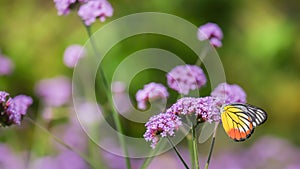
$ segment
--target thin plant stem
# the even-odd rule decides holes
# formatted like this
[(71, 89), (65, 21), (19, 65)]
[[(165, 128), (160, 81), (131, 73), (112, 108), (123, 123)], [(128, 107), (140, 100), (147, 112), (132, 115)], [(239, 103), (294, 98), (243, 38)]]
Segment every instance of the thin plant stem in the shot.
[(51, 133), (46, 129), (32, 119), (28, 116), (25, 116), (28, 121), (30, 122), (42, 131), (50, 136), (54, 140), (66, 148), (76, 153), (77, 154), (87, 162), (91, 167), (96, 168), (96, 166), (93, 161), (92, 161), (85, 155), (79, 151), (75, 149), (74, 149), (59, 138)]
[(191, 164), (193, 169), (195, 168), (195, 163), (194, 159), (195, 161), (193, 150), (193, 139), (191, 134), (189, 133), (186, 137), (188, 142), (189, 154), (190, 154)]
[(209, 153), (205, 167), (205, 169), (208, 169), (210, 161), (214, 146), (216, 133), (219, 122), (218, 121), (215, 125), (215, 127), (213, 135), (210, 149)]
[(168, 140), (170, 144), (171, 144), (177, 155), (178, 156), (185, 167), (187, 169), (189, 169), (188, 165), (186, 163), (180, 154), (178, 150), (169, 137), (167, 137)]
[(199, 169), (199, 164), (198, 151), (197, 142), (195, 130), (197, 125), (196, 125), (192, 127), (192, 139), (193, 151), (193, 155), (195, 164), (195, 168), (198, 169)]
[[(118, 137), (123, 151), (125, 155), (126, 167), (128, 169), (132, 168), (131, 167), (128, 151), (126, 147), (125, 140), (122, 134), (123, 133), (123, 131), (121, 121), (115, 108), (113, 102), (112, 98), (112, 94), (109, 88), (108, 82), (104, 72), (101, 66), (99, 66), (100, 72), (103, 82), (105, 88), (105, 92), (108, 99), (108, 102), (111, 108), (113, 119), (115, 123), (117, 131), (121, 133), (121, 134), (118, 134)], [(93, 38), (91, 32), (90, 26), (87, 26), (85, 25), (86, 30), (90, 39), (92, 47), (96, 56), (99, 56), (99, 53), (97, 49)]]

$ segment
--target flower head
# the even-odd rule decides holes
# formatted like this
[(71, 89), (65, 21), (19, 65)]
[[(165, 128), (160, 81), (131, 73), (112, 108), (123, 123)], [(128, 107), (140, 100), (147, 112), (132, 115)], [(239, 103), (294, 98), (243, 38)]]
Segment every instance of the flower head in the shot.
[(13, 98), (10, 97), (8, 93), (1, 91), (0, 92), (0, 126), (9, 126), (13, 124), (20, 125), (21, 123), (22, 115), (23, 117), (26, 113), (28, 108), (32, 103), (33, 102), (31, 97), (23, 95), (19, 95)]
[(222, 45), (223, 34), (221, 29), (217, 24), (213, 23), (207, 23), (207, 24), (200, 26), (198, 30), (198, 39), (201, 41), (207, 40), (208, 39), (213, 46), (216, 47), (221, 47)]
[(239, 86), (235, 84), (220, 83), (211, 93), (211, 96), (216, 97), (219, 99), (219, 105), (221, 105), (225, 103), (227, 104), (232, 103), (246, 103), (246, 94), (244, 90)]
[(8, 58), (0, 54), (0, 75), (8, 75), (12, 72), (14, 65), (12, 61)]
[(170, 113), (161, 113), (157, 115), (151, 117), (147, 123), (145, 125), (147, 129), (144, 135), (144, 137), (147, 142), (151, 141), (151, 147), (154, 148), (158, 142), (160, 138), (160, 137), (173, 136), (174, 136), (176, 130), (178, 130), (182, 123), (179, 117), (174, 114)]
[(206, 77), (202, 69), (199, 67), (195, 65), (181, 65), (174, 68), (167, 74), (167, 78), (168, 86), (176, 91), (181, 94), (188, 94), (190, 90), (193, 90), (198, 89), (205, 85), (207, 81)]
[(41, 80), (36, 86), (36, 89), (35, 89), (38, 96), (42, 98), (45, 104), (49, 106), (60, 106), (66, 103), (70, 100), (71, 92), (71, 83), (69, 79), (65, 77), (60, 76), (54, 78)]
[(87, 26), (88, 26), (95, 22), (95, 21), (98, 17), (102, 23), (103, 22), (106, 20), (106, 17), (111, 17), (113, 14), (113, 9), (110, 3), (106, 0), (91, 0), (86, 3), (82, 5), (79, 9), (78, 14), (80, 16)]
[(217, 122), (220, 120), (220, 115), (219, 110), (217, 106), (217, 102), (216, 98), (208, 96), (206, 97), (197, 98), (189, 97), (185, 97), (180, 99), (168, 109), (167, 108), (167, 113), (172, 113), (178, 115), (180, 115), (195, 114), (199, 119), (210, 122), (214, 121)]
[(76, 0), (54, 0), (55, 5), (58, 11), (58, 15), (65, 15), (69, 14), (70, 10), (70, 6), (75, 3), (76, 3)]
[(197, 106), (196, 113), (197, 117), (203, 119), (204, 121), (213, 122), (219, 122), (221, 119), (220, 113), (219, 109), (217, 105), (218, 101), (217, 98), (209, 96), (205, 97), (197, 98)]
[(83, 46), (75, 44), (73, 45), (71, 45), (67, 47), (64, 53), (64, 60), (63, 58), (64, 63), (66, 66), (71, 68), (76, 66), (77, 63), (80, 58), (84, 57), (86, 53)]
[(146, 109), (146, 105), (147, 101), (154, 99), (161, 98), (166, 98), (170, 95), (169, 94), (166, 88), (166, 87), (161, 84), (152, 82), (153, 83), (146, 84), (143, 89), (139, 90), (136, 94), (136, 99), (138, 103), (138, 108), (143, 110)]

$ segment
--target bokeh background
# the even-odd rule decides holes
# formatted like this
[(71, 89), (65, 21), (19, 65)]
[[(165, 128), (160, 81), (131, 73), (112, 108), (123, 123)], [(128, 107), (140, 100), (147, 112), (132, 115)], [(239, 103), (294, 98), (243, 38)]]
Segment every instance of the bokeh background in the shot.
[[(110, 0), (114, 10), (114, 15), (105, 22), (108, 22), (131, 13), (152, 11), (173, 14), (183, 18), (198, 26), (210, 22), (216, 22), (222, 29), (224, 34), (223, 47), (217, 49), (225, 70), (227, 82), (239, 84), (246, 91), (248, 102), (263, 108), (268, 112), (268, 119), (266, 123), (258, 128), (253, 136), (248, 141), (241, 143), (236, 143), (227, 138), (223, 130), (219, 127), (214, 154), (216, 158), (227, 152), (226, 157), (236, 156), (235, 152), (240, 153), (253, 151), (253, 156), (259, 152), (253, 150), (257, 141), (262, 145), (257, 151), (267, 151), (264, 146), (279, 141), (278, 145), (287, 144), (299, 152), (291, 156), (300, 159), (300, 136), (299, 132), (300, 124), (300, 89), (300, 1), (296, 0), (235, 1), (215, 0), (153, 0), (149, 1), (131, 0)], [(74, 12), (67, 16), (58, 16), (53, 2), (49, 0), (28, 0), (24, 1), (12, 0), (0, 0), (0, 51), (14, 62), (15, 67), (12, 75), (0, 77), (0, 91), (7, 91), (13, 95), (22, 93), (34, 97), (34, 103), (28, 114), (39, 122), (39, 113), (41, 113), (41, 104), (34, 91), (36, 83), (42, 79), (64, 75), (71, 79), (73, 70), (63, 65), (63, 53), (67, 46), (73, 44), (83, 44), (89, 39), (78, 15)], [(195, 63), (196, 57), (187, 47), (175, 40), (166, 37), (153, 35), (142, 35), (127, 39), (114, 47), (110, 53), (109, 67), (117, 66), (120, 61), (133, 52), (141, 49), (155, 47), (168, 50), (176, 54), (190, 64)], [(21, 152), (30, 150), (35, 144), (39, 144), (38, 139), (45, 140), (49, 137), (42, 134), (38, 137), (34, 132), (36, 127), (25, 120), (24, 126), (5, 129), (0, 129), (0, 141), (11, 146), (14, 152)], [(163, 79), (163, 72), (152, 70), (136, 77), (131, 84), (129, 93), (134, 103), (134, 93), (145, 84), (156, 79)], [(138, 137), (144, 132), (143, 124), (131, 124), (126, 126), (126, 133)], [(43, 148), (47, 141), (43, 141), (37, 150), (41, 152), (37, 156), (49, 155), (51, 151)], [(203, 155), (208, 152), (209, 142), (199, 145)], [(92, 28), (93, 32), (102, 27), (105, 23), (96, 22)], [(65, 116), (61, 115), (57, 120), (60, 125), (66, 123)], [(70, 109), (66, 106), (55, 110), (62, 114)], [(165, 80), (155, 80), (165, 84)], [(216, 160), (215, 165), (223, 160)], [(270, 162), (269, 166), (273, 167), (274, 163)], [(170, 90), (172, 96), (176, 93)], [(166, 159), (176, 158), (167, 156)], [(111, 73), (108, 67), (107, 74)], [(141, 127), (136, 131), (136, 126)], [(209, 93), (208, 89), (204, 92)], [(290, 148), (282, 148), (286, 150)]]

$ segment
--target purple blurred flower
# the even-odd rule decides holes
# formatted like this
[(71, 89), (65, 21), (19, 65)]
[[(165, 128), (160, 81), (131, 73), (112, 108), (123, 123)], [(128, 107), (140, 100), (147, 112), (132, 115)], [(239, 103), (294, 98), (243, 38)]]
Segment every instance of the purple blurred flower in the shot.
[(10, 97), (8, 93), (1, 91), (0, 92), (0, 126), (9, 126), (13, 124), (20, 125), (21, 123), (22, 115), (23, 117), (26, 113), (28, 108), (32, 103), (33, 102), (31, 97), (23, 95), (19, 95), (13, 98)]
[(144, 85), (144, 88), (140, 90), (136, 93), (136, 99), (138, 104), (138, 108), (144, 110), (146, 109), (146, 105), (147, 101), (153, 100), (159, 98), (166, 98), (170, 95), (169, 94), (166, 88), (166, 87), (161, 84), (152, 82), (153, 83), (151, 83)]
[(64, 53), (64, 60), (63, 58), (64, 63), (66, 66), (71, 68), (76, 66), (76, 65), (80, 58), (84, 57), (86, 54), (86, 52), (83, 46), (75, 44), (73, 45), (71, 45), (67, 47)]
[(207, 23), (207, 24), (200, 26), (198, 30), (198, 39), (201, 41), (207, 40), (208, 39), (213, 46), (216, 47), (221, 47), (222, 45), (223, 34), (221, 29), (217, 24), (213, 23)]
[[(124, 157), (115, 154), (122, 154), (123, 151), (120, 145), (116, 140), (112, 138), (107, 137), (102, 139), (100, 145), (107, 145), (104, 147), (109, 147), (109, 149), (106, 149), (101, 151), (101, 155), (108, 169), (126, 169), (126, 162)], [(130, 159), (131, 163), (131, 167), (132, 169), (136, 169), (140, 168), (141, 164), (143, 163), (143, 159), (141, 158), (132, 158)], [(129, 144), (128, 146), (130, 146)]]
[(47, 169), (59, 169), (59, 165), (56, 161), (55, 157), (48, 156), (44, 156), (44, 157), (37, 159), (32, 163), (34, 164), (31, 164), (30, 168), (33, 169), (42, 169), (40, 168)]
[(67, 150), (67, 151), (62, 152), (57, 158), (56, 156), (56, 160), (59, 165), (59, 169), (87, 169), (89, 168), (85, 162), (79, 155), (72, 151)]
[(225, 83), (221, 83), (211, 92), (211, 96), (216, 97), (218, 98), (220, 102), (219, 105), (220, 106), (225, 103), (227, 104), (232, 103), (246, 103), (246, 94), (244, 90), (239, 86), (235, 84), (230, 85), (230, 84)]
[(220, 114), (219, 110), (217, 106), (217, 102), (216, 98), (208, 96), (206, 97), (197, 98), (189, 97), (185, 97), (180, 99), (168, 109), (167, 108), (167, 113), (172, 113), (178, 115), (185, 115), (194, 113), (198, 118), (203, 120), (205, 121), (212, 122), (212, 121), (216, 122), (220, 121)]
[(148, 169), (161, 169), (165, 168), (174, 169), (180, 169), (185, 168), (180, 161), (177, 156), (171, 153), (164, 153), (164, 154), (157, 156), (155, 156), (153, 160), (149, 165), (147, 168)]
[(77, 0), (54, 0), (55, 5), (58, 11), (58, 15), (65, 15), (69, 14), (70, 10), (70, 6), (73, 4), (75, 4)]
[(262, 168), (267, 169), (280, 168), (289, 169), (293, 169), (293, 167), (299, 167), (300, 165), (299, 161), (300, 153), (300, 149), (290, 144), (287, 140), (275, 138), (273, 137), (267, 136), (262, 138), (261, 138), (254, 143), (251, 147), (246, 149), (244, 147), (241, 151), (235, 150), (230, 150), (224, 151), (217, 155), (215, 157), (211, 162), (211, 164), (209, 168), (214, 169), (220, 169), (218, 168), (227, 169), (260, 169)]
[(88, 140), (86, 136), (87, 136), (80, 123), (77, 118), (75, 114), (72, 117), (70, 124), (69, 124), (65, 127), (65, 131), (63, 132), (63, 136), (62, 140), (68, 145), (82, 151), (86, 150)]
[(207, 81), (206, 77), (202, 69), (199, 67), (195, 65), (179, 65), (181, 66), (177, 66), (170, 71), (167, 75), (167, 78), (168, 86), (173, 89), (177, 91), (178, 93), (187, 95), (191, 89), (192, 90), (198, 89), (205, 85)]
[(12, 70), (13, 70), (14, 66), (13, 62), (8, 58), (0, 54), (0, 75), (7, 75), (11, 74)]
[(38, 96), (41, 97), (45, 104), (49, 106), (60, 106), (66, 103), (70, 100), (71, 90), (71, 83), (69, 79), (65, 77), (61, 76), (53, 78), (41, 80), (36, 86), (35, 91)]
[(80, 16), (87, 26), (88, 26), (95, 22), (96, 18), (99, 18), (101, 22), (104, 22), (106, 19), (106, 17), (111, 17), (113, 14), (113, 9), (110, 3), (106, 0), (91, 0), (81, 6), (80, 7), (78, 13), (79, 17)]
[(126, 84), (124, 82), (120, 81), (115, 81), (117, 82), (113, 82), (112, 85), (112, 92), (115, 93), (124, 93), (126, 90)]
[[(244, 157), (244, 165), (246, 166), (251, 164), (252, 166), (254, 168), (272, 168), (280, 166), (282, 166), (278, 168), (284, 168), (285, 165), (293, 163), (299, 162), (300, 153), (300, 149), (298, 149), (289, 142), (286, 140), (273, 137), (269, 136), (265, 136), (256, 141), (257, 142), (248, 149), (248, 150), (243, 152), (241, 156)], [(250, 157), (255, 161), (255, 164), (253, 164), (249, 161), (246, 160)], [(267, 167), (269, 166), (274, 166), (272, 167)]]
[(144, 137), (147, 142), (151, 141), (151, 147), (154, 149), (160, 138), (159, 136), (164, 137), (170, 136), (174, 136), (175, 132), (176, 129), (177, 131), (182, 123), (180, 119), (177, 115), (170, 113), (161, 113), (157, 115), (151, 117), (147, 123), (145, 125), (147, 129), (144, 135)]
[(40, 168), (47, 169), (89, 169), (89, 168), (83, 159), (77, 154), (72, 151), (67, 150), (60, 153), (59, 155), (55, 156), (49, 156), (38, 159), (32, 164), (34, 165), (30, 167), (33, 169), (42, 169)]
[(126, 85), (125, 83), (120, 81), (117, 81), (112, 83), (112, 91), (114, 104), (118, 112), (122, 114), (129, 112), (129, 111), (131, 107), (131, 101), (128, 92), (126, 92)]
[(1, 156), (0, 161), (0, 168), (3, 169), (25, 169), (24, 165), (25, 167), (24, 161), (21, 160), (21, 157), (19, 157), (15, 154), (13, 153), (9, 147), (4, 144), (0, 144), (0, 152)]

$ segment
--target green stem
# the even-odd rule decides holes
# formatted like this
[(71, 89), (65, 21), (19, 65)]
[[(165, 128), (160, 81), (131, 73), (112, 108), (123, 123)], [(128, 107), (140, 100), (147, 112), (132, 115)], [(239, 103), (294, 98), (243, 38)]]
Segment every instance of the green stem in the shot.
[(169, 137), (167, 137), (168, 140), (170, 144), (171, 144), (177, 155), (178, 156), (185, 167), (187, 169), (189, 169), (188, 165), (186, 163), (180, 154), (178, 150)]
[(190, 154), (191, 164), (193, 169), (195, 168), (195, 163), (194, 159), (195, 161), (193, 150), (193, 139), (191, 134), (189, 134), (185, 137), (187, 137), (189, 152)]
[(29, 117), (30, 116), (25, 116), (28, 121), (30, 122), (38, 128), (40, 129), (54, 139), (54, 140), (62, 145), (68, 149), (74, 152), (80, 156), (82, 158), (91, 166), (95, 168), (96, 168), (96, 166), (93, 161), (92, 162), (89, 158), (79, 151), (75, 149), (74, 149), (70, 146), (65, 143), (64, 142), (64, 141), (59, 138), (51, 133), (36, 122)]
[[(112, 110), (113, 119), (115, 123), (117, 131), (121, 133), (117, 135), (119, 136), (118, 137), (123, 151), (125, 155), (126, 167), (128, 169), (132, 168), (131, 167), (128, 151), (126, 147), (125, 140), (122, 134), (123, 132), (121, 121), (115, 108), (113, 103), (112, 96), (108, 83), (107, 79), (103, 70), (101, 66), (99, 66), (100, 72), (103, 82), (105, 88), (105, 92), (108, 99), (108, 102)], [(97, 57), (98, 55), (99, 57), (99, 53), (97, 49), (93, 38), (91, 32), (90, 26), (87, 26), (85, 25), (86, 30), (90, 39), (92, 47)]]
[(210, 161), (214, 146), (215, 142), (215, 139), (217, 127), (219, 123), (217, 123), (216, 122), (214, 131), (213, 135), (210, 149), (209, 153), (205, 167), (205, 169), (208, 169)]
[(196, 169), (199, 169), (199, 164), (198, 151), (197, 142), (195, 130), (197, 125), (196, 125), (192, 127), (192, 134), (193, 138), (192, 136), (193, 151), (193, 155)]

